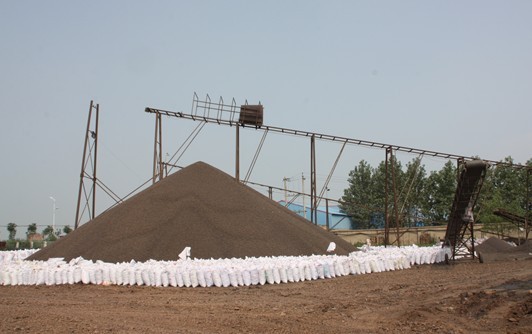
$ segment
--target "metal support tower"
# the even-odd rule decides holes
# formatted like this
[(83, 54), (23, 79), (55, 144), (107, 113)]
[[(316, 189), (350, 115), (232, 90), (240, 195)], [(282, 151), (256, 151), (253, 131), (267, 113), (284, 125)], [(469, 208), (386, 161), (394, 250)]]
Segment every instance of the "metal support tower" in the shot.
[(161, 114), (157, 112), (155, 119), (155, 135), (154, 146), (153, 167), (153, 171), (152, 184), (156, 183), (158, 180), (162, 180), (163, 176), (163, 169), (164, 167), (162, 159), (162, 121)]
[[(395, 170), (395, 159), (393, 147), (390, 146), (385, 149), (385, 209), (385, 220), (384, 243), (387, 246), (396, 243), (400, 247), (400, 239), (401, 235), (400, 228), (400, 218), (398, 210)], [(389, 194), (390, 176), (391, 172), (391, 182), (393, 195), (393, 199), (394, 217), (393, 222), (396, 228), (396, 237), (394, 241), (390, 243), (390, 228), (391, 228), (389, 211)]]
[(310, 178), (311, 186), (311, 192), (310, 197), (311, 207), (310, 212), (311, 218), (311, 222), (317, 224), (317, 206), (318, 198), (317, 200), (316, 173), (316, 166), (315, 143), (315, 137), (313, 134), (311, 137), (310, 166), (311, 180)]
[(444, 246), (450, 247), (452, 251), (452, 260), (458, 255), (475, 258), (474, 239), (474, 218), (473, 214), (484, 180), (488, 164), (481, 160), (469, 161), (462, 163), (459, 169), (460, 174), (447, 227)]
[(240, 142), (239, 125), (236, 125), (236, 139), (235, 158), (235, 179), (238, 181), (240, 181)]
[[(89, 109), (87, 125), (85, 135), (83, 156), (82, 159), (78, 197), (75, 223), (74, 228), (77, 229), (86, 209), (90, 220), (95, 217), (96, 194), (97, 176), (96, 178), (97, 166), (97, 154), (98, 132), (99, 108), (99, 104), (94, 105), (93, 101), (91, 100)], [(86, 203), (82, 211), (81, 209), (81, 204), (82, 194)], [(94, 123), (94, 127), (91, 131), (91, 124)], [(93, 114), (95, 118), (93, 122)], [(87, 181), (88, 185), (85, 184)]]

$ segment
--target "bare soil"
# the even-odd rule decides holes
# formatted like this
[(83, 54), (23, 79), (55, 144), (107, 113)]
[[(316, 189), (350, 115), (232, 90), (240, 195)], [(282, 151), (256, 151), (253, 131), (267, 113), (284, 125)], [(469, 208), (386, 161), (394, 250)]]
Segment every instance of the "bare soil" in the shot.
[(425, 265), (406, 270), (345, 277), (297, 283), (236, 288), (166, 288), (80, 285), (62, 286), (0, 286), (0, 332), (57, 333), (268, 333), (519, 333), (532, 333), (532, 260), (480, 263), (470, 260), (449, 265)]

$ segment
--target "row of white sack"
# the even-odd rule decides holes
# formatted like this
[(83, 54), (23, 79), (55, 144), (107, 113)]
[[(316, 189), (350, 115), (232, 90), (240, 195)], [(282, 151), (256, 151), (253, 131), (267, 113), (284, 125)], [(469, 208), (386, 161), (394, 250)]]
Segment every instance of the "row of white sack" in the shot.
[(360, 252), (354, 252), (348, 256), (322, 255), (291, 257), (268, 257), (239, 259), (195, 260), (131, 262), (114, 264), (100, 261), (95, 262), (81, 258), (74, 259), (67, 263), (61, 259), (51, 259), (47, 261), (18, 261), (4, 264), (0, 269), (0, 285), (43, 285), (76, 284), (131, 285), (186, 287), (215, 287), (242, 286), (285, 283), (330, 278), (338, 276), (361, 274), (394, 270), (407, 269), (414, 264), (425, 264), (443, 262), (448, 249), (437, 247), (411, 247), (391, 247), (385, 248), (375, 247), (367, 248)]
[(1, 251), (0, 252), (0, 265), (7, 264), (7, 263), (21, 261), (28, 257), (37, 251), (39, 250), (37, 249), (25, 249), (23, 250)]

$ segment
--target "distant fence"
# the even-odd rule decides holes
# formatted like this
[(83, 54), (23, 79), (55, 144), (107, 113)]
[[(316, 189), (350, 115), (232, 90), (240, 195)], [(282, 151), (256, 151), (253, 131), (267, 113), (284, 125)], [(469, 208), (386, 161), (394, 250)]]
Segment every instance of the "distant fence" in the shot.
[[(399, 230), (401, 245), (422, 244), (429, 244), (442, 241), (445, 237), (447, 226), (429, 226), (427, 227), (417, 227), (403, 228)], [(365, 243), (369, 239), (373, 245), (379, 245), (384, 244), (384, 229), (365, 229), (361, 230), (335, 230), (332, 232), (352, 244)], [(479, 224), (474, 226), (474, 236), (476, 239), (481, 238), (488, 238), (493, 236), (501, 238), (523, 238), (525, 234), (516, 229), (504, 234), (484, 230), (483, 225)], [(389, 233), (395, 241), (397, 229), (390, 229)]]
[[(446, 226), (433, 226), (429, 227), (419, 227), (403, 228), (399, 230), (401, 245), (422, 244), (431, 244), (437, 242), (445, 237)], [(369, 239), (373, 245), (379, 245), (384, 244), (385, 229), (362, 229), (360, 230), (335, 230), (333, 232), (351, 244), (364, 243)], [(395, 239), (397, 231), (396, 229), (390, 229), (390, 236), (394, 236), (390, 239)]]
[(42, 248), (54, 242), (50, 241), (44, 241), (40, 240), (36, 241), (20, 240), (8, 240), (6, 241), (0, 241), (0, 250), (10, 250), (33, 249), (37, 249)]

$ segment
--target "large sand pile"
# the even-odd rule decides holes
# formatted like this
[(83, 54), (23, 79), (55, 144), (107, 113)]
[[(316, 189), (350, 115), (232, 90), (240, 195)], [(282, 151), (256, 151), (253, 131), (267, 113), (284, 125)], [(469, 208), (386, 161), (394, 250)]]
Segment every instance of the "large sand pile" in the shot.
[(340, 238), (322, 229), (250, 188), (238, 182), (234, 178), (203, 162), (198, 162), (169, 176), (119, 205), (78, 228), (67, 236), (31, 256), (28, 260), (46, 260), (52, 257), (62, 257), (68, 260), (78, 257), (109, 262), (157, 260), (176, 260), (180, 252), (187, 246), (192, 247), (192, 258), (224, 258), (254, 256), (288, 256), (324, 254), (330, 242), (335, 242), (337, 246), (335, 254), (344, 255), (357, 249)]

